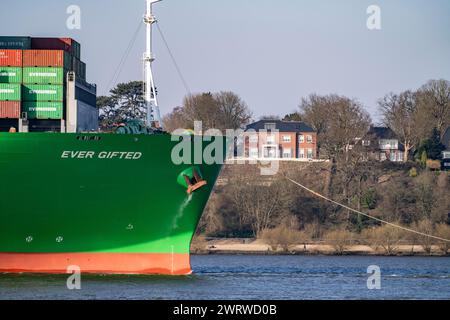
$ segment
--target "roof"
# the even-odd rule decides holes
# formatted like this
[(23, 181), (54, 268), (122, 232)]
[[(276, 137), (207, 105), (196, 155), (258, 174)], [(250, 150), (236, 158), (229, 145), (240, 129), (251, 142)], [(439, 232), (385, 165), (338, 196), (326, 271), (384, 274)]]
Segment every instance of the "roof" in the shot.
[(374, 136), (379, 139), (393, 139), (398, 140), (398, 138), (396, 134), (395, 134), (393, 130), (387, 127), (371, 127), (371, 128), (368, 133), (368, 135), (370, 135)]
[(276, 120), (261, 120), (251, 124), (246, 127), (246, 130), (253, 130), (258, 131), (265, 130), (265, 124), (276, 124), (276, 129), (280, 132), (291, 132), (314, 133), (316, 132), (312, 127), (307, 124), (303, 122), (286, 121)]
[(447, 150), (450, 150), (450, 126), (449, 126), (446, 131), (443, 137), (441, 142), (442, 142), (443, 145), (445, 145)]

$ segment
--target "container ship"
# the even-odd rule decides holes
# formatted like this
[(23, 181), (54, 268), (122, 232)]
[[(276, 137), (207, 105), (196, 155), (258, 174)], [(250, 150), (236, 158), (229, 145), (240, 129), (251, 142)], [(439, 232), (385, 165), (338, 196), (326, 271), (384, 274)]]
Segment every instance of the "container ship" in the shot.
[[(81, 45), (71, 38), (0, 37), (0, 273), (66, 273), (75, 267), (86, 273), (111, 274), (145, 274), (186, 275), (192, 272), (190, 262), (190, 244), (203, 211), (221, 169), (221, 164), (207, 164), (202, 161), (195, 164), (175, 164), (172, 158), (173, 148), (187, 136), (174, 137), (159, 130), (160, 122), (156, 93), (151, 67), (154, 59), (151, 50), (151, 26), (156, 21), (152, 13), (152, 5), (159, 0), (147, 0), (147, 12), (144, 19), (147, 29), (147, 50), (144, 55), (145, 77), (145, 98), (148, 112), (147, 123), (149, 130), (122, 130), (134, 134), (103, 133), (98, 130), (98, 110), (96, 106), (96, 87), (86, 81), (86, 64), (81, 61)], [(188, 139), (194, 151), (194, 139)]]

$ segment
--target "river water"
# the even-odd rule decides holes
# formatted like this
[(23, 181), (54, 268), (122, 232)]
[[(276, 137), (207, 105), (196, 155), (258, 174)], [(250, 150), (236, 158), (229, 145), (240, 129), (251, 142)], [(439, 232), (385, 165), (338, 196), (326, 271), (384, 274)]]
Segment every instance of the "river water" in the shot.
[[(197, 300), (210, 299), (217, 300), (254, 299), (258, 300), (271, 299), (279, 300), (340, 299), (450, 299), (450, 258), (416, 257), (371, 257), (271, 256), (193, 256), (192, 261), (195, 274), (186, 277), (136, 276), (102, 276), (82, 275), (81, 290), (68, 290), (66, 284), (67, 276), (31, 275), (22, 275), (0, 274), (0, 299), (172, 299)], [(381, 289), (369, 290), (367, 284), (370, 275), (366, 272), (369, 266), (378, 266), (381, 271), (380, 283)]]

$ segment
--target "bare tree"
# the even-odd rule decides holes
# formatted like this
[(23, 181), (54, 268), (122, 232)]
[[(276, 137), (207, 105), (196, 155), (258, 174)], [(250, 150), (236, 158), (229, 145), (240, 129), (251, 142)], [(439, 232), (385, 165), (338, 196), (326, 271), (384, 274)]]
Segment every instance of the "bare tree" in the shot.
[(241, 225), (250, 224), (255, 237), (260, 237), (263, 230), (269, 229), (278, 223), (278, 218), (281, 213), (281, 208), (283, 203), (281, 198), (282, 188), (282, 183), (277, 181), (273, 182), (266, 182), (257, 177), (243, 176), (232, 182), (230, 193), (230, 198), (234, 206), (239, 212)]
[(196, 121), (202, 121), (204, 130), (216, 128), (218, 121), (218, 114), (217, 112), (218, 108), (216, 100), (214, 98), (212, 93), (204, 93), (202, 94), (185, 96), (183, 104), (183, 111), (184, 117), (189, 127), (193, 129), (194, 123)]
[(218, 123), (217, 129), (223, 130), (230, 129), (236, 129), (243, 128), (243, 126), (248, 124), (252, 117), (252, 113), (251, 112), (246, 104), (239, 96), (232, 92), (221, 92), (213, 95), (217, 105), (219, 114)]
[(186, 96), (183, 102), (183, 106), (177, 108), (171, 113), (164, 118), (164, 122), (169, 131), (180, 128), (194, 129), (194, 121), (202, 121), (203, 130), (214, 129), (222, 130), (243, 128), (251, 120), (252, 116), (251, 112), (245, 102), (239, 96), (232, 92), (222, 92), (218, 93), (206, 93)]
[(427, 118), (432, 121), (431, 129), (436, 128), (442, 135), (445, 130), (450, 124), (450, 82), (446, 80), (432, 80), (420, 88), (417, 93), (420, 107), (428, 116)]
[(320, 149), (325, 151), (330, 158), (335, 159), (340, 154), (347, 153), (357, 140), (363, 137), (367, 132), (371, 123), (371, 120), (369, 115), (358, 101), (341, 96), (335, 95), (324, 96), (312, 95), (307, 98), (302, 99), (300, 106), (302, 117), (308, 124), (312, 125), (317, 132), (320, 143)]
[(186, 127), (187, 123), (185, 116), (181, 107), (177, 107), (169, 114), (164, 117), (163, 116), (163, 121), (164, 127), (168, 132), (172, 132), (178, 129), (188, 129), (191, 127)]
[(408, 161), (411, 150), (416, 146), (418, 139), (417, 131), (415, 127), (415, 120), (417, 109), (417, 101), (415, 93), (406, 90), (405, 92), (398, 94), (391, 93), (385, 96), (383, 99), (379, 100), (378, 104), (383, 116), (384, 124), (393, 130), (397, 135), (403, 144), (405, 149), (404, 162)]

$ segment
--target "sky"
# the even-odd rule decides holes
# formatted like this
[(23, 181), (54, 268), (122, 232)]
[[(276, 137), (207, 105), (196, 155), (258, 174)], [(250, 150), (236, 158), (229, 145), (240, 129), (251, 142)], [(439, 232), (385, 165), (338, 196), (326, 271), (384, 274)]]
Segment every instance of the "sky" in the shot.
[[(381, 118), (377, 110), (377, 101), (387, 93), (418, 88), (431, 79), (450, 79), (450, 1), (446, 0), (258, 0), (164, 0), (154, 6), (154, 11), (175, 58), (192, 93), (206, 92), (233, 91), (239, 94), (253, 112), (255, 118), (265, 115), (283, 115), (297, 110), (301, 98), (313, 93), (322, 94), (339, 94), (358, 99), (368, 110), (376, 123)], [(82, 60), (87, 63), (88, 82), (97, 83), (99, 96), (106, 94), (112, 88), (108, 87), (127, 48), (141, 21), (145, 10), (145, 0), (1, 0), (5, 9), (0, 10), (0, 35), (53, 36), (72, 37), (82, 44)], [(162, 114), (166, 114), (181, 103), (187, 92), (156, 29), (154, 34), (155, 74)], [(142, 25), (135, 44), (123, 66), (118, 82), (143, 79), (142, 57), (145, 47), (145, 29)], [(70, 5), (78, 5), (81, 10), (81, 29), (69, 30), (65, 24), (69, 16), (66, 11)], [(381, 30), (368, 30), (367, 25), (367, 7), (377, 5), (381, 10)]]

